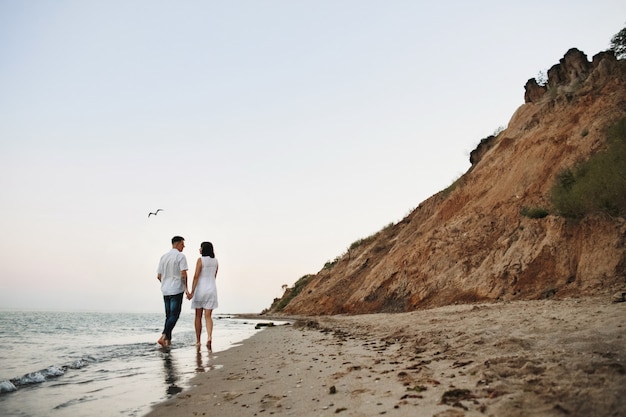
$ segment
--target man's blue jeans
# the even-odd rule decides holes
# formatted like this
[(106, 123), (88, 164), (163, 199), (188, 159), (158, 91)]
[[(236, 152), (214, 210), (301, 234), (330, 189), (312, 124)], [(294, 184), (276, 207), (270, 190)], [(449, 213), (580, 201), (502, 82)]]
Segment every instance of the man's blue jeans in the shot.
[(174, 327), (177, 322), (181, 312), (184, 292), (179, 294), (167, 296), (163, 296), (164, 300), (165, 312), (166, 316), (164, 329), (163, 332), (167, 340), (171, 340), (172, 336), (172, 331)]

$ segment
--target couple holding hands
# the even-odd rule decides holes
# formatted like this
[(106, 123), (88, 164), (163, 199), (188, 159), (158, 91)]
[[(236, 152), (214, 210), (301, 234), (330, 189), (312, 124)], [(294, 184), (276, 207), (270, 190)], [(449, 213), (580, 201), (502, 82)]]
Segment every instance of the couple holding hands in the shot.
[(191, 291), (188, 290), (187, 279), (187, 263), (186, 256), (182, 253), (185, 246), (185, 240), (180, 236), (176, 236), (171, 239), (172, 249), (161, 257), (157, 272), (157, 278), (161, 283), (161, 289), (163, 296), (166, 316), (164, 328), (161, 336), (157, 342), (165, 348), (171, 345), (172, 331), (180, 315), (184, 293), (191, 302), (191, 308), (195, 310), (195, 318), (196, 346), (201, 346), (202, 318), (204, 314), (208, 338), (206, 347), (212, 351), (212, 333), (213, 327), (212, 312), (218, 305), (216, 282), (216, 277), (218, 270), (218, 262), (211, 242), (202, 242), (200, 249), (201, 256), (197, 259)]

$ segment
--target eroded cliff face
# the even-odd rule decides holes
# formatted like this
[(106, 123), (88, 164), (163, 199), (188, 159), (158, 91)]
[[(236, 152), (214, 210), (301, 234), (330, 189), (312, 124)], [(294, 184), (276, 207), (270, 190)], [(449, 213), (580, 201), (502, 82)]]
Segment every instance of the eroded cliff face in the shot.
[(547, 88), (531, 80), (526, 85), (525, 103), (513, 115), (506, 130), (495, 136), (482, 141), (471, 157), (472, 166), (453, 186), (429, 198), (399, 223), (388, 227), (342, 255), (332, 267), (325, 268), (310, 278), (302, 290), (282, 309), (282, 313), (312, 315), (350, 313), (400, 312), (455, 303), (590, 295), (610, 292), (626, 287), (626, 223), (624, 219), (598, 215), (574, 221), (553, 215), (533, 220), (520, 214), (522, 207), (550, 207), (549, 193), (559, 171), (587, 158), (605, 146), (606, 127), (626, 116), (626, 61), (617, 61), (611, 53), (599, 53), (590, 63), (582, 52), (572, 48), (548, 73)]

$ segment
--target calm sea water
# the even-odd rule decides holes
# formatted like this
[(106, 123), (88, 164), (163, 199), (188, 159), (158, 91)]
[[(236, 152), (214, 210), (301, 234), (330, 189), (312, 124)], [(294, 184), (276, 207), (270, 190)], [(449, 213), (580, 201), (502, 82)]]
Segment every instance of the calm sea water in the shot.
[(154, 405), (167, 399), (188, 387), (190, 379), (199, 372), (210, 372), (219, 352), (234, 346), (253, 335), (257, 330), (254, 325), (264, 320), (246, 320), (220, 315), (214, 316), (213, 353), (208, 352), (206, 348), (196, 349), (192, 314), (183, 312), (173, 333), (172, 347), (166, 351), (155, 344), (162, 329), (165, 314), (153, 313), (88, 313), (0, 311), (0, 417), (81, 416), (143, 416)]

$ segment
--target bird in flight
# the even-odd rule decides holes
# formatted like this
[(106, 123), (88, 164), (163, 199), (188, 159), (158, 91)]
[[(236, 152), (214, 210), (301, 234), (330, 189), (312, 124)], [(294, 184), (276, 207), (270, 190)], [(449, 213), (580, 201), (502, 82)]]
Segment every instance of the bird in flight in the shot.
[(154, 212), (150, 212), (148, 215), (148, 219), (151, 215), (155, 215), (156, 216), (159, 211), (163, 211), (163, 209), (158, 209)]

